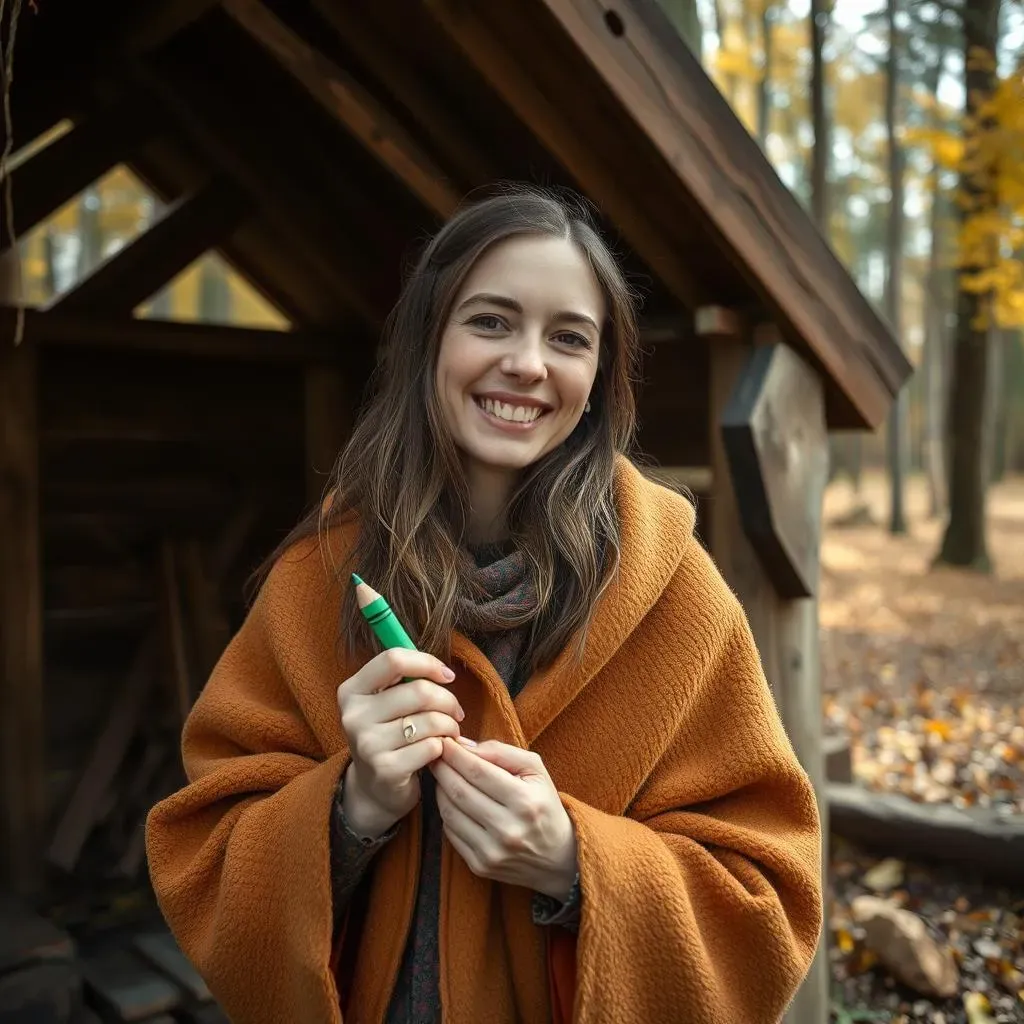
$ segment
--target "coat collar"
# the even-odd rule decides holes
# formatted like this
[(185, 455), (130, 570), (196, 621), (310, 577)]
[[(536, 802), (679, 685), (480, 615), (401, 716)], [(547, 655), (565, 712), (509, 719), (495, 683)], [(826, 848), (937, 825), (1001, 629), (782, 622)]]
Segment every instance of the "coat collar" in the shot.
[(453, 654), (477, 677), (498, 704), (514, 741), (524, 747), (530, 747), (541, 733), (616, 653), (661, 595), (679, 566), (687, 546), (693, 539), (695, 512), (690, 502), (678, 494), (647, 479), (625, 456), (619, 456), (616, 465), (615, 489), (622, 545), (619, 571), (599, 601), (588, 630), (582, 657), (576, 657), (577, 643), (571, 643), (552, 664), (531, 677), (514, 703), (493, 666), (470, 640), (457, 631), (453, 637)]

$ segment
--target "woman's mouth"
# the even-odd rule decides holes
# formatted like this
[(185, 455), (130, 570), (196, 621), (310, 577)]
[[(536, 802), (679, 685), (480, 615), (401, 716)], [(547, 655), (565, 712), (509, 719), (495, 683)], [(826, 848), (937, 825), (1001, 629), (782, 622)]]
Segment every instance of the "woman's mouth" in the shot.
[(520, 429), (528, 428), (549, 411), (541, 406), (533, 405), (521, 405), (481, 396), (474, 396), (474, 402), (481, 411), (491, 420), (508, 427)]

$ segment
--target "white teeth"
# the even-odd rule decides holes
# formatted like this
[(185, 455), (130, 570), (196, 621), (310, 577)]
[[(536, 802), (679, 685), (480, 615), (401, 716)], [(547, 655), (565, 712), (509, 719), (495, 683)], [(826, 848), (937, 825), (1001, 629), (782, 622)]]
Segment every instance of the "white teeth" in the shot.
[(538, 406), (515, 406), (488, 398), (482, 398), (477, 400), (485, 411), (497, 417), (507, 421), (529, 423), (537, 419), (542, 411)]

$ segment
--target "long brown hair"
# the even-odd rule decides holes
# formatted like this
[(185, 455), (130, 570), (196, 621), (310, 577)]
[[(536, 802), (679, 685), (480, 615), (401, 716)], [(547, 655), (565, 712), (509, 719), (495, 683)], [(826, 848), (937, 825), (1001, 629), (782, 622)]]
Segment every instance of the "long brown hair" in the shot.
[[(297, 541), (353, 516), (358, 524), (358, 541), (339, 572), (356, 571), (387, 598), (420, 647), (447, 659), (461, 601), (472, 600), (471, 563), (462, 553), (469, 511), (468, 490), (459, 455), (437, 400), (434, 377), (441, 337), (453, 303), (470, 269), (489, 247), (518, 235), (548, 235), (571, 240), (588, 259), (608, 306), (590, 410), (567, 440), (524, 472), (508, 509), (509, 535), (525, 554), (539, 603), (530, 620), (531, 668), (548, 665), (576, 635), (581, 642), (594, 607), (619, 563), (619, 527), (613, 492), (615, 454), (629, 450), (635, 429), (634, 381), (638, 342), (634, 297), (612, 253), (596, 231), (584, 201), (571, 193), (519, 186), (463, 206), (426, 245), (386, 323), (370, 398), (337, 461), (328, 484), (328, 500), (297, 525), (270, 561)], [(350, 651), (368, 647), (369, 635), (346, 584), (341, 630)]]

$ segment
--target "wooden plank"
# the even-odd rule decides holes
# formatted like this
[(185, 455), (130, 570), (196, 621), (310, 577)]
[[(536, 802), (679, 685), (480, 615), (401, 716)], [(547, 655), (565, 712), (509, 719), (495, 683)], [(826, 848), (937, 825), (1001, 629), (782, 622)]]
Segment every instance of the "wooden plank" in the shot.
[[(912, 369), (885, 323), (867, 301), (794, 196), (787, 190), (655, 0), (624, 0), (611, 9), (606, 0), (539, 0), (589, 62), (595, 75), (615, 96), (712, 223), (714, 231), (736, 265), (836, 385), (849, 406), (845, 426), (877, 428)], [(643, 256), (644, 242), (622, 221), (623, 230)], [(480, 61), (492, 61), (490, 49), (479, 51)], [(675, 291), (676, 279), (661, 275)], [(522, 17), (530, 17), (527, 5), (521, 5)]]
[(469, 62), (572, 175), (584, 190), (597, 201), (608, 218), (618, 226), (637, 252), (686, 306), (699, 305), (701, 297), (688, 260), (668, 241), (669, 235), (641, 210), (635, 193), (604, 166), (599, 155), (584, 140), (555, 98), (544, 94), (532, 80), (521, 54), (511, 52), (501, 37), (489, 27), (486, 15), (471, 9), (471, 5), (457, 0), (426, 0), (426, 5)]
[(472, 187), (484, 185), (498, 179), (500, 175), (492, 161), (485, 156), (479, 144), (466, 135), (465, 129), (452, 114), (445, 103), (436, 99), (428, 82), (396, 54), (394, 47), (379, 37), (363, 14), (350, 5), (336, 3), (331, 0), (314, 0), (312, 5), (320, 16), (336, 33), (346, 49), (354, 54), (364, 67), (372, 68), (374, 76), (407, 114), (409, 122), (418, 126), (444, 158), (446, 165), (458, 169), (460, 180)]
[[(339, 335), (299, 330), (287, 331), (208, 324), (198, 324), (136, 318), (29, 309), (24, 311), (24, 340), (29, 344), (89, 349), (173, 354), (201, 358), (279, 363), (335, 362), (345, 357)], [(12, 307), (0, 305), (0, 335), (11, 336), (18, 313)]]
[[(149, 114), (143, 114), (137, 103), (123, 103), (111, 109), (98, 111), (17, 166), (11, 174), (14, 234), (18, 239), (54, 213), (117, 164), (127, 159), (133, 151), (156, 133), (160, 124)], [(5, 216), (0, 222), (0, 252), (7, 251), (12, 243)]]
[(141, 644), (103, 731), (95, 742), (89, 761), (81, 775), (72, 797), (58, 823), (46, 854), (49, 863), (69, 873), (73, 871), (81, 851), (96, 821), (97, 809), (110, 790), (136, 729), (155, 674), (156, 637), (151, 632)]
[(460, 194), (447, 183), (443, 174), (394, 118), (368, 91), (283, 22), (259, 0), (222, 0), (223, 9), (292, 75), (318, 104), (345, 127), (371, 154), (432, 211), (442, 218), (450, 216), (459, 204)]
[[(23, 342), (15, 348), (11, 329), (0, 332), (0, 591), (0, 823), (0, 880), (20, 895), (34, 895), (42, 881), (39, 851), (46, 815), (42, 593), (42, 573), (39, 528), (39, 467), (37, 359), (33, 347)], [(0, 296), (11, 299), (17, 279), (16, 254), (10, 252), (0, 259)]]
[(216, 179), (198, 191), (173, 203), (154, 224), (118, 251), (103, 261), (87, 276), (44, 308), (44, 312), (79, 313), (100, 312), (113, 316), (130, 316), (133, 310), (233, 232), (252, 209), (250, 201), (239, 189), (223, 179)]

